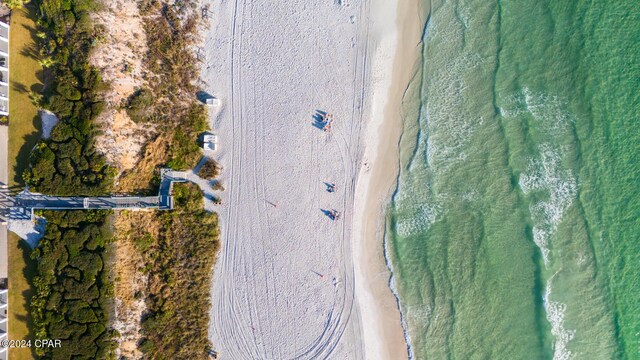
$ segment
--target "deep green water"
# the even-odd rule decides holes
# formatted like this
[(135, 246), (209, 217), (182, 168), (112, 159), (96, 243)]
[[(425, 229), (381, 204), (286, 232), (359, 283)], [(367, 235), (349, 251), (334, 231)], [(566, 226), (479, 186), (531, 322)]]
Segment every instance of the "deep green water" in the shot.
[(405, 128), (401, 145), (402, 169), (390, 212), (388, 248), (413, 355), (416, 359), (640, 359), (640, 123), (640, 1), (528, 0), (493, 1), (481, 0), (433, 2), (424, 40), (423, 67), (411, 87), (416, 99), (406, 99)]

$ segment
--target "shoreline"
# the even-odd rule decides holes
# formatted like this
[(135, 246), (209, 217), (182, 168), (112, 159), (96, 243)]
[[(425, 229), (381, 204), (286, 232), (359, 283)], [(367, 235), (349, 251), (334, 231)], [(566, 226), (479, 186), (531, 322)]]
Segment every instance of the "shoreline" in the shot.
[[(371, 121), (367, 128), (366, 145), (362, 159), (364, 165), (359, 176), (355, 200), (353, 251), (356, 282), (357, 305), (360, 311), (365, 358), (383, 358), (390, 359), (409, 358), (409, 349), (396, 295), (391, 288), (392, 274), (386, 256), (386, 242), (384, 238), (386, 222), (386, 209), (396, 185), (400, 164), (399, 144), (403, 129), (402, 106), (405, 93), (418, 70), (423, 28), (426, 20), (421, 18), (423, 11), (419, 0), (404, 2), (399, 1), (388, 3), (379, 0), (372, 3), (374, 23), (372, 30), (376, 48), (373, 58), (371, 80), (372, 93)], [(394, 65), (391, 73), (379, 68), (386, 66), (390, 62)], [(394, 14), (395, 22), (390, 24), (384, 21)]]

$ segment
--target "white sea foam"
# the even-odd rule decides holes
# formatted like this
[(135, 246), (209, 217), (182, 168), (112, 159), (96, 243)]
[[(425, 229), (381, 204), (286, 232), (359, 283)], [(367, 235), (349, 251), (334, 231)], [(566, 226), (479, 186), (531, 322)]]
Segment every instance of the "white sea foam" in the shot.
[[(427, 232), (431, 226), (444, 212), (442, 205), (446, 203), (445, 195), (435, 196), (425, 184), (429, 183), (426, 177), (441, 174), (457, 164), (466, 160), (469, 152), (466, 147), (471, 141), (477, 127), (485, 121), (481, 115), (474, 117), (463, 116), (461, 111), (451, 111), (466, 106), (464, 100), (472, 89), (467, 85), (466, 76), (484, 63), (483, 59), (479, 54), (463, 52), (451, 57), (439, 56), (429, 60), (432, 67), (439, 70), (428, 74), (423, 94), (427, 99), (420, 111), (420, 132), (418, 137), (416, 155), (409, 164), (409, 172), (403, 175), (393, 200), (400, 215), (397, 219), (395, 231), (401, 237)], [(460, 23), (439, 29), (431, 25), (438, 21), (430, 22), (427, 29), (431, 42), (445, 41), (462, 44), (464, 16)], [(445, 13), (454, 10), (443, 8), (439, 16), (453, 16)]]
[[(485, 63), (483, 59), (478, 53), (467, 52), (463, 50), (451, 56), (437, 56), (428, 60), (432, 68), (437, 70), (426, 74), (424, 94), (426, 100), (421, 122), (422, 132), (429, 134), (426, 147), (419, 149), (424, 152), (429, 167), (443, 171), (459, 162), (466, 160), (468, 154), (464, 151), (465, 146), (469, 143), (476, 128), (484, 120), (480, 117), (474, 118), (464, 115), (465, 111), (456, 111), (462, 110), (467, 106), (465, 100), (470, 97), (469, 93), (473, 87), (467, 81), (468, 74), (477, 72), (477, 68)], [(460, 15), (460, 22), (453, 24), (449, 23), (441, 29), (433, 25), (429, 28), (430, 42), (445, 42), (449, 44), (458, 44), (463, 48), (463, 37), (465, 25), (465, 15), (461, 14), (455, 15), (453, 9), (443, 8), (439, 12), (439, 16), (453, 18)], [(439, 21), (433, 21), (429, 24), (437, 24)]]
[(559, 273), (556, 272), (547, 282), (546, 288), (543, 300), (547, 319), (551, 325), (551, 332), (555, 339), (553, 349), (554, 351), (553, 360), (568, 360), (572, 358), (572, 352), (567, 349), (567, 345), (575, 336), (575, 331), (565, 329), (564, 326), (565, 316), (567, 305), (556, 301), (551, 300), (551, 291), (553, 278)]
[[(448, 89), (443, 85), (442, 93), (435, 99), (426, 106), (426, 114), (428, 121), (424, 122), (424, 132), (431, 134), (427, 140), (426, 153), (427, 162), (429, 167), (446, 168), (466, 159), (465, 147), (471, 140), (476, 129), (483, 121), (482, 117), (472, 118), (468, 118), (453, 112), (451, 110), (462, 106), (462, 100), (464, 97), (459, 94), (465, 91), (459, 88), (455, 89)], [(458, 81), (451, 81), (455, 83)]]
[(429, 228), (436, 220), (441, 211), (440, 207), (436, 204), (422, 204), (417, 207), (416, 215), (400, 219), (396, 225), (396, 231), (399, 236), (405, 237), (426, 232)]
[(547, 264), (549, 254), (548, 243), (549, 239), (556, 229), (567, 209), (571, 206), (577, 192), (577, 184), (571, 171), (562, 168), (560, 152), (551, 148), (548, 144), (542, 144), (539, 149), (539, 158), (531, 161), (526, 172), (522, 174), (519, 180), (520, 187), (525, 194), (539, 193), (546, 195), (546, 199), (535, 202), (530, 205), (530, 210), (534, 223), (533, 233), (534, 241), (541, 250), (545, 264)]
[(575, 121), (573, 116), (566, 109), (567, 103), (561, 99), (555, 96), (550, 96), (533, 92), (527, 88), (523, 88), (523, 92), (526, 108), (543, 127), (546, 136), (557, 138), (564, 136), (569, 129), (569, 125)]
[(534, 242), (540, 249), (545, 265), (549, 265), (549, 240), (557, 228), (565, 212), (572, 204), (577, 192), (577, 183), (570, 169), (566, 169), (562, 163), (571, 149), (558, 145), (554, 140), (569, 136), (570, 124), (573, 118), (569, 112), (565, 110), (565, 104), (557, 97), (534, 93), (525, 87), (521, 94), (516, 94), (507, 100), (505, 107), (500, 110), (504, 117), (519, 116), (525, 113), (530, 114), (542, 133), (542, 142), (538, 148), (537, 154), (533, 156), (519, 180), (519, 186), (526, 195), (537, 194), (541, 199), (531, 204), (529, 208), (534, 222), (533, 235)]
[[(501, 111), (505, 117), (529, 114), (541, 132), (541, 142), (519, 180), (519, 186), (525, 195), (535, 195), (538, 200), (531, 203), (529, 208), (534, 225), (533, 230), (533, 240), (540, 250), (546, 267), (548, 267), (551, 254), (551, 239), (566, 212), (572, 204), (577, 194), (577, 183), (572, 171), (563, 165), (563, 160), (568, 156), (570, 149), (559, 145), (558, 140), (570, 135), (570, 124), (572, 117), (564, 108), (563, 102), (556, 97), (537, 94), (525, 88), (522, 93), (509, 99), (506, 106)], [(558, 273), (557, 271), (547, 282), (543, 300), (547, 319), (551, 325), (551, 332), (554, 339), (554, 360), (567, 360), (572, 358), (572, 353), (567, 348), (567, 344), (575, 337), (575, 331), (565, 329), (564, 324), (567, 305), (551, 299), (552, 281)]]
[(472, 18), (471, 11), (470, 7), (465, 7), (463, 6), (459, 8), (458, 12), (459, 18), (463, 25), (465, 29), (469, 28), (470, 19)]
[(464, 200), (470, 202), (475, 201), (478, 199), (479, 195), (478, 191), (474, 189), (471, 190), (466, 192), (464, 192), (459, 196)]
[(534, 92), (526, 87), (521, 91), (505, 98), (504, 103), (499, 109), (500, 115), (506, 119), (518, 119), (521, 115), (530, 114), (543, 133), (543, 137), (549, 139), (560, 139), (570, 131), (570, 125), (575, 122), (575, 118), (567, 109), (567, 102), (556, 96), (551, 96)]
[(538, 227), (534, 226), (533, 231), (533, 240), (537, 247), (540, 249), (544, 263), (547, 264), (550, 252), (548, 248), (547, 240), (549, 236), (548, 232)]

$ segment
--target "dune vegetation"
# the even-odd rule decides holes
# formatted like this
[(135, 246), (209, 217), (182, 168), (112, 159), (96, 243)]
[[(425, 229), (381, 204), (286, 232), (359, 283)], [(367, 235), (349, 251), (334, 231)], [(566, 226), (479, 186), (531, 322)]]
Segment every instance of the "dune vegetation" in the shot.
[(152, 359), (208, 359), (207, 350), (211, 348), (207, 333), (209, 319), (207, 315), (210, 307), (209, 290), (212, 269), (219, 246), (218, 220), (217, 215), (204, 210), (202, 192), (195, 184), (176, 184), (174, 191), (176, 210), (169, 212), (158, 212), (156, 220), (159, 225), (158, 235), (154, 236), (142, 227), (134, 228), (128, 235), (128, 240), (134, 242), (144, 261), (148, 277), (148, 285), (145, 291), (147, 311), (143, 316), (142, 327), (143, 337), (139, 345), (140, 350)]
[[(173, 358), (208, 359), (207, 350), (211, 348), (208, 336), (211, 272), (219, 246), (217, 215), (204, 210), (202, 192), (194, 184), (175, 184), (174, 191), (176, 209), (171, 212), (159, 212), (153, 220), (128, 217), (127, 232), (122, 240), (131, 242), (141, 255), (148, 284), (142, 295), (145, 300), (146, 309), (141, 326), (142, 337), (137, 347), (150, 359)], [(147, 85), (132, 95), (126, 105), (129, 116), (136, 122), (160, 125), (158, 137), (162, 142), (150, 142), (138, 167), (124, 176), (120, 184), (139, 184), (142, 179), (152, 179), (152, 171), (160, 166), (166, 166), (178, 170), (194, 168), (203, 155), (196, 139), (207, 129), (207, 115), (205, 107), (195, 98), (198, 61), (191, 50), (198, 36), (196, 34), (199, 17), (194, 1), (184, 1), (169, 7), (164, 1), (142, 0), (139, 4), (148, 41), (148, 53), (144, 65), (149, 73)], [(216, 163), (207, 165), (213, 177), (218, 176), (221, 169)], [(155, 225), (154, 231), (149, 231), (142, 225), (149, 221)]]
[(97, 69), (90, 65), (88, 60), (93, 40), (96, 35), (89, 13), (97, 8), (97, 4), (92, 0), (75, 0), (71, 1), (49, 0), (38, 0), (33, 3), (37, 8), (40, 27), (36, 46), (40, 60), (47, 65), (45, 72), (47, 80), (40, 105), (56, 114), (61, 122), (53, 129), (50, 139), (41, 141), (31, 154), (31, 167), (22, 174), (27, 185), (39, 192), (58, 195), (95, 195), (108, 193), (113, 185), (114, 170), (107, 165), (103, 157), (95, 151), (93, 144), (94, 130), (93, 121), (104, 107), (99, 94), (106, 88)]
[[(94, 128), (93, 121), (102, 110), (100, 94), (106, 87), (98, 71), (87, 62), (95, 33), (90, 14), (98, 5), (92, 0), (34, 0), (33, 5), (38, 19), (33, 54), (45, 68), (43, 76), (45, 81), (43, 92), (31, 98), (39, 106), (54, 112), (60, 120), (51, 133), (51, 138), (40, 140), (30, 155), (30, 165), (22, 174), (25, 183), (33, 190), (47, 194), (64, 195), (95, 195), (108, 193), (112, 187), (114, 172), (93, 147)], [(110, 234), (105, 225), (108, 214), (104, 212), (75, 212), (44, 212), (48, 222), (45, 236), (30, 255), (37, 265), (37, 270), (32, 280), (35, 293), (30, 303), (30, 314), (33, 321), (33, 333), (36, 338), (60, 339), (64, 345), (59, 348), (40, 348), (35, 351), (44, 358), (111, 358), (114, 348), (113, 331), (109, 329), (108, 303), (112, 293), (112, 286), (105, 267), (106, 247)]]
[(43, 214), (48, 221), (46, 234), (31, 256), (37, 263), (38, 272), (33, 281), (36, 293), (31, 302), (31, 315), (33, 319), (35, 337), (41, 339), (62, 339), (62, 346), (55, 348), (36, 348), (37, 355), (58, 359), (84, 358), (91, 359), (104, 359), (110, 357), (115, 347), (113, 330), (108, 329), (108, 304), (113, 292), (113, 287), (106, 264), (109, 253), (106, 249), (110, 238), (109, 230), (105, 226), (105, 220), (109, 212), (99, 211), (84, 212), (76, 211), (60, 212), (48, 211)]
[[(30, 95), (33, 104), (56, 113), (60, 121), (53, 129), (50, 138), (38, 141), (29, 158), (29, 165), (22, 173), (23, 180), (33, 191), (57, 195), (104, 195), (113, 192), (116, 172), (94, 146), (99, 129), (94, 121), (104, 109), (103, 94), (109, 85), (102, 80), (99, 70), (90, 64), (92, 50), (103, 29), (93, 25), (91, 13), (101, 9), (98, 0), (33, 0), (30, 5), (38, 19), (31, 38), (36, 42), (29, 52), (44, 68), (42, 76), (45, 88)], [(47, 212), (40, 213), (48, 219), (45, 236), (31, 254), (36, 270), (29, 280), (34, 290), (30, 306), (32, 336), (39, 338), (62, 339), (62, 348), (40, 349), (36, 353), (43, 358), (112, 358), (116, 356), (119, 334), (113, 327), (114, 292), (118, 279), (112, 278), (111, 249), (119, 244), (113, 241), (110, 212), (91, 211)], [(154, 213), (156, 229), (151, 237), (142, 226), (126, 235), (127, 241), (133, 241), (145, 264), (141, 270), (148, 279), (148, 287), (142, 293), (146, 305), (140, 325), (142, 338), (136, 345), (148, 358), (207, 358), (207, 350), (211, 347), (207, 336), (211, 269), (219, 246), (217, 216), (203, 209), (202, 192), (194, 185), (175, 186), (176, 211)], [(122, 106), (135, 122), (161, 125), (159, 134), (148, 144), (140, 164), (121, 178), (119, 190), (152, 191), (157, 168), (168, 166), (177, 169), (194, 168), (202, 155), (196, 139), (207, 127), (207, 112), (195, 97), (196, 60), (190, 49), (196, 38), (197, 12), (183, 12), (180, 8), (157, 1), (140, 1), (139, 6), (143, 15), (150, 48), (145, 64), (151, 76), (162, 81), (147, 80), (153, 85), (135, 92)], [(159, 151), (148, 151), (155, 145)]]
[(148, 190), (153, 187), (158, 166), (167, 166), (178, 171), (194, 168), (203, 154), (197, 140), (208, 127), (206, 107), (196, 99), (198, 71), (198, 61), (192, 49), (198, 38), (197, 29), (200, 20), (195, 1), (182, 1), (169, 5), (167, 1), (143, 0), (138, 3), (146, 34), (148, 51), (143, 65), (147, 74), (147, 84), (131, 95), (124, 107), (133, 121), (157, 127), (159, 133), (146, 146), (141, 160), (136, 168), (126, 173), (119, 183), (124, 190)]

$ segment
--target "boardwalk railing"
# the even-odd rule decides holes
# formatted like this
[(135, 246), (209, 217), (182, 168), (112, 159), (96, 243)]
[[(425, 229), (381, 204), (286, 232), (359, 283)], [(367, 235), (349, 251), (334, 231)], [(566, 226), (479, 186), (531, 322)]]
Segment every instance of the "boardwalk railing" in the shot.
[(18, 195), (15, 199), (14, 207), (20, 207), (29, 209), (56, 210), (107, 209), (159, 209), (164, 210), (171, 209), (173, 203), (170, 196), (163, 196), (163, 195), (143, 197), (87, 197), (83, 198), (73, 197), (56, 197), (37, 195), (27, 195), (29, 196)]
[(172, 184), (175, 182), (187, 182), (187, 172), (179, 172), (166, 169), (162, 169), (162, 180), (160, 190), (158, 196), (117, 196), (95, 197), (69, 197), (53, 196), (23, 192), (13, 197), (5, 193), (0, 202), (0, 209), (9, 209), (20, 208), (30, 210), (78, 210), (101, 209), (151, 209), (168, 210), (173, 209), (174, 202), (171, 193)]

